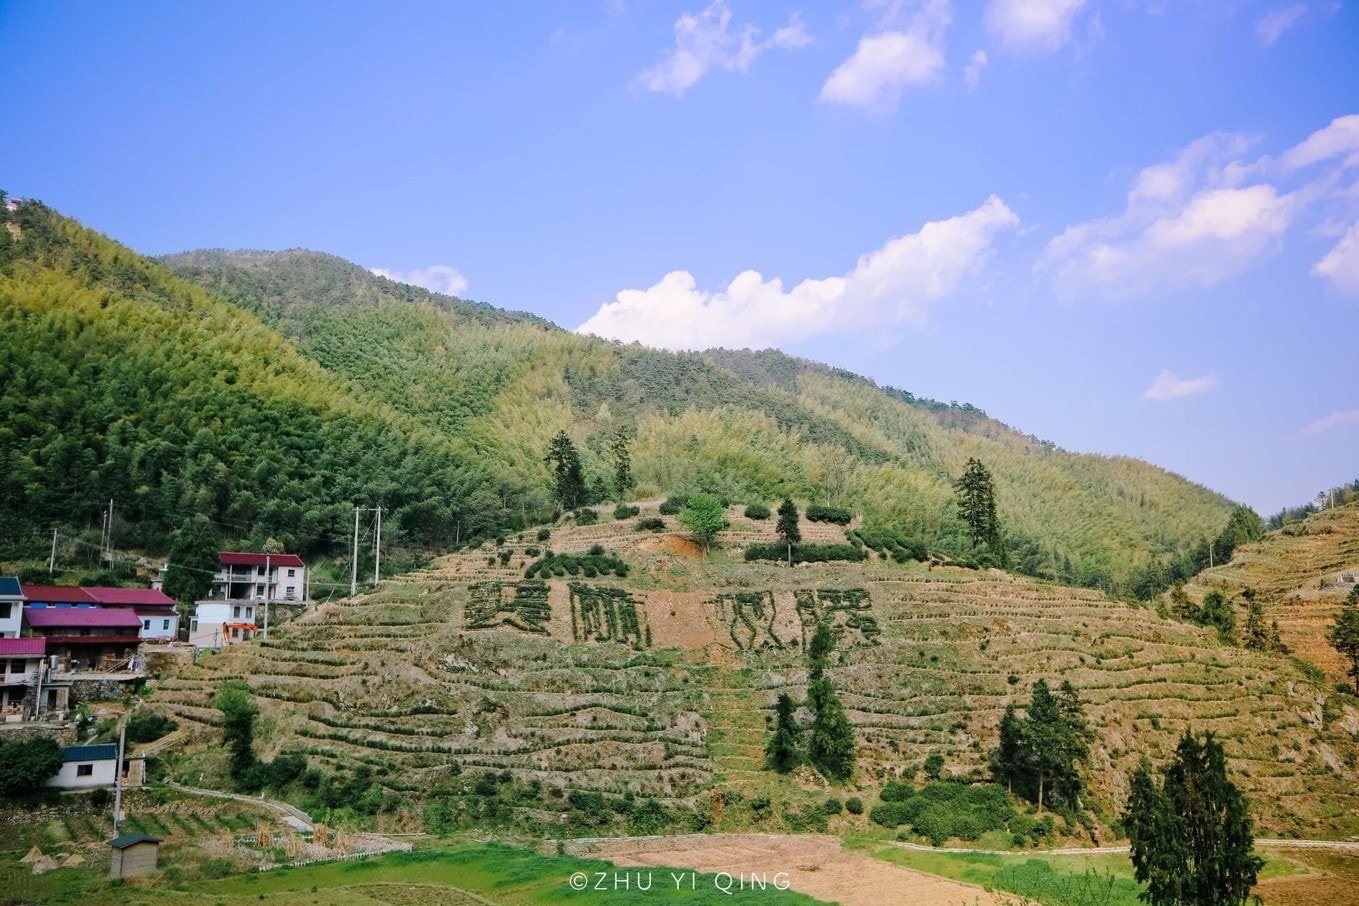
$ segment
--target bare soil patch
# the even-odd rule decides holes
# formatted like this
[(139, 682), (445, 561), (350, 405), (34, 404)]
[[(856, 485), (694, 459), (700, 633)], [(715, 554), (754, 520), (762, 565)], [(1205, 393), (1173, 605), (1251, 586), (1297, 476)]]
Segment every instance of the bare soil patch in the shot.
[(674, 647), (685, 649), (702, 648), (718, 641), (708, 617), (707, 601), (711, 598), (711, 594), (664, 591), (654, 591), (645, 594), (647, 621), (652, 633), (653, 644), (659, 648)]
[(974, 886), (907, 869), (844, 850), (839, 840), (829, 836), (796, 836), (749, 834), (723, 834), (703, 836), (595, 843), (593, 853), (625, 866), (679, 867), (704, 872), (726, 872), (734, 878), (755, 874), (773, 878), (777, 872), (787, 872), (790, 889), (845, 906), (976, 906), (1005, 906), (1006, 901)]
[(1324, 875), (1278, 878), (1263, 882), (1256, 886), (1255, 893), (1271, 906), (1339, 906), (1343, 904), (1359, 904), (1359, 881)]
[(654, 537), (641, 542), (637, 547), (639, 550), (650, 553), (663, 553), (681, 556), (691, 559), (704, 559), (704, 550), (700, 544), (680, 536), (667, 534)]

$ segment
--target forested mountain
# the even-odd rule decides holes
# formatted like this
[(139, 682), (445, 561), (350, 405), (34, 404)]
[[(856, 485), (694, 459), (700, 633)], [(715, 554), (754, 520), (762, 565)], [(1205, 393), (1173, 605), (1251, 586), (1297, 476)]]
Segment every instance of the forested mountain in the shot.
[(1126, 593), (1147, 592), (1196, 569), (1195, 556), (1224, 526), (1232, 506), (1220, 496), (1137, 459), (1071, 454), (1001, 424), (970, 405), (945, 404), (877, 386), (863, 377), (770, 350), (673, 353), (579, 336), (527, 316), (505, 313), (380, 278), (335, 257), (300, 251), (268, 253), (210, 251), (171, 256), (164, 262), (178, 273), (274, 324), (308, 356), (483, 456), (502, 487), (506, 520), (551, 509), (544, 455), (550, 437), (565, 429), (581, 449), (588, 482), (601, 500), (611, 492), (608, 442), (620, 428), (634, 433), (633, 468), (644, 492), (671, 493), (707, 488), (735, 501), (769, 501), (785, 496), (857, 509), (872, 523), (888, 524), (956, 556), (968, 552), (954, 508), (952, 485), (970, 456), (984, 460), (996, 475), (998, 503), (1014, 566), (1029, 573)]
[(203, 513), (231, 540), (257, 545), (269, 536), (311, 552), (343, 544), (354, 505), (386, 507), (397, 540), (436, 549), (548, 519), (555, 507), (544, 453), (559, 430), (576, 440), (592, 499), (613, 496), (609, 444), (621, 429), (632, 434), (633, 470), (643, 495), (709, 489), (740, 503), (787, 497), (856, 509), (871, 524), (894, 528), (945, 555), (973, 557), (955, 509), (952, 484), (972, 456), (985, 462), (995, 477), (1000, 522), (1016, 569), (1127, 594), (1194, 569), (1194, 550), (1222, 531), (1232, 505), (1220, 496), (1137, 459), (1071, 454), (1003, 426), (973, 407), (922, 400), (848, 373), (767, 350), (676, 354), (578, 336), (529, 315), (510, 313), (394, 283), (334, 257), (310, 252), (196, 252), (151, 262), (34, 202), (5, 215), (0, 238), (0, 367), (4, 376), (0, 399), (0, 501), (20, 519), (5, 547), (39, 546), (52, 524), (94, 525), (110, 497), (126, 523), (126, 543), (162, 549), (187, 518)]

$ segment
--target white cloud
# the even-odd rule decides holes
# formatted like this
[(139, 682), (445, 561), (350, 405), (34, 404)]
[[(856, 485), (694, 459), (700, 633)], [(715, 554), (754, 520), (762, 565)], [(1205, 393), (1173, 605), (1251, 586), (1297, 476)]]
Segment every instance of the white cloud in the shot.
[(1258, 40), (1263, 47), (1271, 47), (1275, 44), (1285, 31), (1297, 24), (1308, 11), (1307, 5), (1303, 3), (1296, 3), (1284, 8), (1272, 10), (1257, 21), (1255, 29)]
[(895, 107), (905, 86), (926, 83), (937, 79), (945, 67), (944, 37), (952, 18), (948, 0), (927, 0), (918, 7), (905, 28), (886, 28), (886, 24), (897, 21), (900, 14), (900, 3), (887, 4), (878, 20), (879, 32), (861, 37), (855, 52), (834, 70), (823, 86), (819, 96), (821, 100), (848, 104), (874, 112), (884, 112)]
[(1206, 287), (1239, 274), (1256, 261), (1276, 251), (1304, 201), (1300, 193), (1284, 194), (1268, 183), (1244, 184), (1252, 169), (1236, 157), (1251, 144), (1244, 136), (1216, 133), (1193, 143), (1172, 160), (1143, 169), (1128, 192), (1126, 208), (1120, 215), (1070, 226), (1049, 243), (1036, 269), (1051, 273), (1058, 294), (1070, 298), (1094, 294), (1115, 297), (1193, 286)]
[(964, 70), (965, 81), (970, 90), (978, 85), (982, 72), (988, 61), (987, 53), (982, 49), (978, 49), (972, 56)]
[(1086, 0), (991, 0), (986, 10), (984, 19), (987, 30), (1010, 50), (1022, 53), (1055, 51), (1070, 42), (1075, 19), (1085, 5)]
[(1290, 169), (1297, 169), (1336, 157), (1344, 157), (1342, 166), (1359, 166), (1359, 114), (1351, 114), (1336, 118), (1327, 126), (1311, 134), (1307, 139), (1285, 152), (1282, 159), (1284, 166)]
[(1202, 393), (1218, 385), (1221, 381), (1215, 372), (1196, 378), (1180, 378), (1168, 370), (1162, 370), (1142, 395), (1145, 399), (1160, 401), (1168, 401)]
[(468, 284), (466, 278), (455, 269), (445, 265), (434, 265), (427, 268), (419, 268), (404, 272), (393, 271), (385, 268), (371, 268), (370, 273), (398, 282), (419, 286), (434, 292), (452, 296), (457, 296), (466, 291)]
[(904, 324), (923, 324), (930, 303), (949, 296), (989, 257), (994, 239), (1000, 232), (1018, 227), (1019, 218), (994, 195), (975, 210), (949, 219), (926, 223), (918, 232), (892, 239), (878, 250), (862, 256), (848, 275), (805, 280), (786, 291), (780, 278), (767, 279), (752, 269), (739, 274), (724, 289), (713, 292), (700, 290), (688, 271), (673, 271), (646, 290), (623, 290), (580, 327), (577, 332), (672, 349), (761, 347), (803, 340), (823, 333)]
[(1314, 436), (1326, 433), (1336, 428), (1359, 427), (1359, 409), (1345, 411), (1336, 411), (1307, 425), (1302, 432), (1303, 436)]
[(770, 47), (792, 50), (806, 46), (812, 41), (798, 14), (793, 12), (785, 26), (775, 31), (767, 41), (759, 41), (760, 29), (749, 23), (733, 28), (731, 11), (726, 0), (715, 0), (700, 13), (686, 12), (675, 23), (675, 46), (665, 51), (657, 63), (640, 74), (638, 82), (648, 90), (680, 97), (709, 71), (715, 68), (745, 73), (756, 58)]
[(1359, 223), (1355, 223), (1326, 255), (1313, 266), (1312, 274), (1327, 279), (1334, 290), (1347, 294), (1359, 295)]

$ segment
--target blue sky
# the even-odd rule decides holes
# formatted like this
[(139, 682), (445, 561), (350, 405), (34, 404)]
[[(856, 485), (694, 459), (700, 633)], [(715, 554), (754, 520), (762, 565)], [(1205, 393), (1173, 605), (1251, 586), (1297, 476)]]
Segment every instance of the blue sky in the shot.
[(396, 276), (604, 335), (675, 347), (775, 346), (938, 399), (970, 402), (1012, 425), (1075, 450), (1142, 456), (1269, 513), (1359, 475), (1359, 5), (1349, 2), (1017, 0), (836, 3), (612, 2), (488, 4), (78, 4), (10, 1), (0, 5), (6, 76), (0, 188), (46, 202), (148, 255), (201, 247), (321, 249)]

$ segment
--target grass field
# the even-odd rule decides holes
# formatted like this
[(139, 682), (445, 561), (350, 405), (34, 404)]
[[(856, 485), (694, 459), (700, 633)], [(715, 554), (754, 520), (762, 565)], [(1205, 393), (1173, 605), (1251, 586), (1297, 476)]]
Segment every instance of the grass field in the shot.
[[(24, 902), (60, 904), (164, 904), (265, 902), (283, 906), (294, 904), (400, 904), (404, 906), (486, 903), (505, 904), (594, 903), (625, 904), (660, 903), (709, 904), (733, 902), (717, 885), (727, 886), (728, 880), (677, 869), (623, 869), (604, 861), (562, 856), (544, 856), (525, 849), (496, 844), (479, 844), (392, 854), (376, 858), (250, 873), (173, 888), (108, 881), (105, 867), (58, 870), (36, 877), (12, 855), (0, 862), (0, 881), (9, 896)], [(771, 886), (761, 890), (732, 888), (742, 902), (811, 906), (822, 901)], [(586, 878), (587, 890), (573, 890), (572, 875)]]

